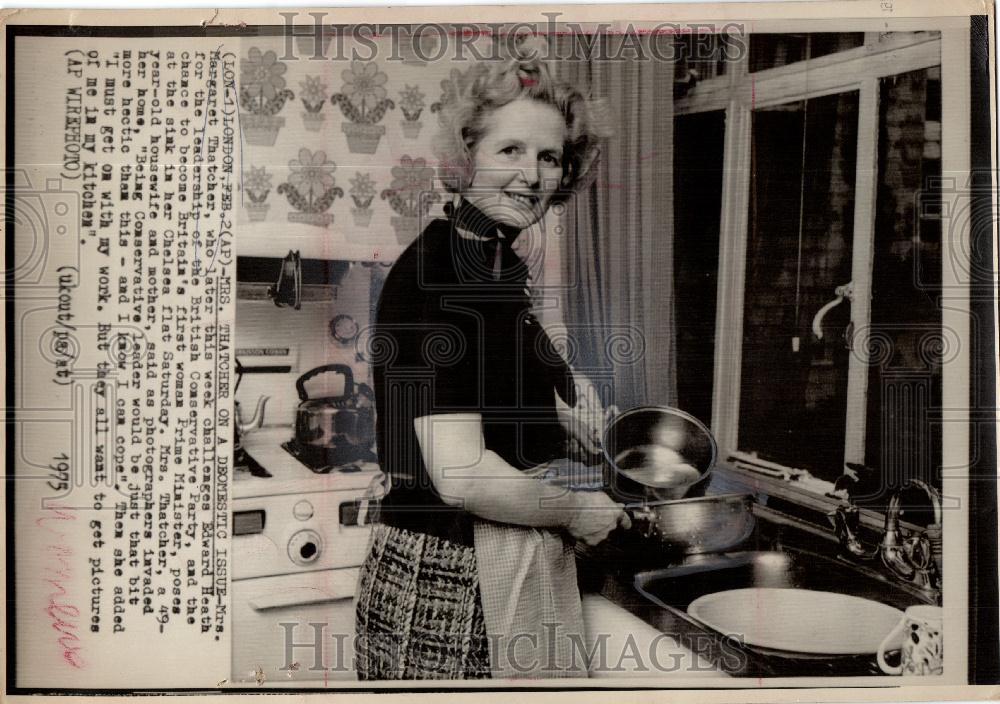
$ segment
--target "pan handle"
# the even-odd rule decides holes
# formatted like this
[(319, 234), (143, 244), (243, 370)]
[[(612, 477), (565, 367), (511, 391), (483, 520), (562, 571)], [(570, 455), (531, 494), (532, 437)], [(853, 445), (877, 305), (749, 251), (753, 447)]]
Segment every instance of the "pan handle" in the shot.
[(656, 525), (655, 515), (652, 509), (645, 505), (625, 505), (624, 510), (631, 520), (632, 526), (631, 530), (637, 531), (647, 538), (652, 537), (656, 532)]

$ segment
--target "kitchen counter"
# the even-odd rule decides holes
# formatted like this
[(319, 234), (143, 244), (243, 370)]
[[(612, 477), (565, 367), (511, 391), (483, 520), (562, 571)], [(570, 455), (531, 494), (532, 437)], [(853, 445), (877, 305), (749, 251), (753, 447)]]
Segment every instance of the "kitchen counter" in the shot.
[[(612, 605), (629, 618), (601, 619), (600, 626), (613, 634), (609, 642), (625, 644), (614, 630), (616, 622), (638, 634), (637, 644), (643, 666), (641, 675), (651, 677), (727, 677), (751, 674), (720, 646), (693, 632), (689, 625), (667, 610), (651, 602), (636, 590), (633, 577), (640, 571), (676, 564), (676, 560), (660, 550), (650, 550), (648, 545), (629, 545), (625, 536), (614, 534), (605, 543), (595, 548), (577, 547), (578, 580), (584, 604), (590, 604), (591, 613), (600, 600)], [(615, 662), (623, 653), (621, 646), (607, 649), (614, 654), (606, 671), (593, 673), (592, 677), (611, 677)], [(660, 641), (653, 657), (649, 657), (650, 632), (658, 636)]]
[(658, 678), (669, 677), (730, 677), (726, 673), (713, 666), (708, 660), (680, 644), (675, 638), (604, 596), (597, 594), (583, 594), (582, 605), (587, 652), (596, 654), (591, 660), (589, 670), (591, 678), (642, 677)]
[[(635, 575), (698, 562), (699, 558), (672, 554), (660, 543), (620, 529), (596, 549), (577, 546), (577, 562), (591, 678), (647, 677), (680, 682), (688, 678), (777, 677), (792, 675), (825, 676), (876, 674), (867, 660), (835, 663), (776, 661), (774, 657), (746, 648), (733, 639), (720, 636), (687, 616), (684, 603), (667, 608), (637, 591)], [(234, 499), (259, 501), (258, 497), (284, 497), (286, 501), (299, 494), (380, 488), (384, 477), (375, 463), (369, 463), (354, 471), (316, 474), (281, 447), (295, 433), (289, 425), (256, 429), (245, 434), (242, 445), (248, 455), (272, 473), (271, 477), (252, 476), (247, 472), (238, 472), (231, 486)], [(802, 550), (836, 560), (839, 546), (831, 531), (759, 505), (754, 509), (758, 519), (755, 533), (733, 552)], [(883, 585), (894, 590), (897, 599), (919, 604), (922, 596), (897, 583)], [(834, 566), (833, 573), (861, 567), (850, 561)], [(879, 579), (868, 564), (864, 568), (872, 579)], [(831, 573), (824, 568), (815, 574)], [(673, 603), (668, 595), (664, 603)]]
[[(636, 575), (675, 568), (682, 563), (697, 571), (704, 558), (672, 555), (660, 545), (618, 531), (597, 548), (577, 547), (577, 564), (580, 588), (585, 600), (600, 597), (633, 617), (638, 631), (650, 629), (663, 634), (689, 655), (699, 672), (704, 667), (717, 676), (754, 677), (817, 676), (883, 676), (872, 656), (791, 658), (746, 647), (734, 639), (721, 636), (685, 614), (686, 599), (680, 591), (676, 595), (681, 607), (667, 608), (649, 599), (636, 588)], [(836, 592), (838, 580), (855, 580), (851, 586), (868, 585), (857, 595), (886, 603), (902, 610), (909, 604), (928, 603), (927, 596), (912, 587), (887, 578), (879, 572), (874, 564), (862, 565), (838, 556), (838, 542), (828, 531), (775, 515), (767, 509), (760, 509), (755, 533), (730, 555), (751, 554), (757, 551), (815, 555), (809, 562), (824, 565), (822, 570), (811, 573), (806, 587)], [(706, 573), (688, 579), (687, 585), (716, 591), (737, 586)]]

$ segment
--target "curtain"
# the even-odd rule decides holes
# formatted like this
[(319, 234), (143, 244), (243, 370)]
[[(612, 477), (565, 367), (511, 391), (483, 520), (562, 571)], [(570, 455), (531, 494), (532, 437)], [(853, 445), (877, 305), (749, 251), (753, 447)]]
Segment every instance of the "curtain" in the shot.
[[(602, 150), (595, 181), (566, 205), (566, 233), (561, 244), (564, 321), (574, 349), (573, 367), (593, 382), (605, 400), (624, 408), (646, 404), (672, 404), (676, 403), (673, 285), (673, 64), (655, 57), (671, 56), (666, 44), (674, 39), (660, 34), (628, 38), (606, 34), (588, 59), (557, 62), (562, 75), (595, 97), (604, 99), (612, 112), (616, 133)], [(645, 50), (646, 60), (608, 58), (631, 53), (621, 44), (626, 41)], [(648, 51), (653, 41), (662, 43), (656, 52)]]

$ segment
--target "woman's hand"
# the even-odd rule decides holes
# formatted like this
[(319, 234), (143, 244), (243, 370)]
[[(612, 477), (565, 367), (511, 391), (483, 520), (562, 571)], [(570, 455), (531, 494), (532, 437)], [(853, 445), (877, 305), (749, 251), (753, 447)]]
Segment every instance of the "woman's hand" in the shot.
[(590, 546), (594, 546), (602, 542), (618, 526), (628, 529), (631, 525), (631, 520), (621, 504), (616, 503), (603, 492), (574, 492), (578, 509), (567, 525), (568, 532), (575, 538)]
[(631, 522), (623, 507), (601, 492), (571, 491), (514, 468), (493, 451), (484, 449), (480, 414), (438, 414), (415, 419), (414, 426), (423, 456), (433, 485), (443, 503), (461, 508), (484, 519), (525, 526), (564, 529), (573, 537), (590, 545), (599, 544), (616, 526), (631, 527)]
[(610, 418), (617, 414), (617, 408), (613, 405), (605, 409), (601, 408), (595, 388), (588, 384), (577, 390), (575, 406), (570, 407), (556, 394), (556, 408), (559, 419), (567, 435), (567, 455), (572, 459), (588, 464), (593, 464), (600, 461), (602, 453), (602, 437), (604, 426)]

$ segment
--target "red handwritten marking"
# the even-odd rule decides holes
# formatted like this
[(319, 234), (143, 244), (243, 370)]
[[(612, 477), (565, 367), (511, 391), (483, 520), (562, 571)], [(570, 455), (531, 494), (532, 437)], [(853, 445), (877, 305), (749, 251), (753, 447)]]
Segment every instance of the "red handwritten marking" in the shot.
[(62, 600), (67, 594), (64, 584), (72, 578), (72, 570), (68, 560), (73, 554), (72, 550), (64, 544), (65, 534), (47, 525), (48, 521), (76, 520), (76, 516), (71, 512), (60, 510), (64, 507), (54, 507), (49, 509), (51, 514), (36, 519), (36, 525), (50, 533), (58, 539), (59, 543), (46, 545), (46, 553), (52, 557), (54, 563), (45, 566), (44, 571), (45, 577), (43, 581), (52, 586), (55, 591), (49, 592), (47, 605), (44, 610), (50, 619), (52, 628), (61, 634), (57, 641), (62, 650), (62, 657), (68, 664), (80, 670), (86, 665), (79, 652), (82, 646), (75, 644), (81, 641), (75, 632), (79, 627), (77, 621), (80, 615), (79, 608)]

